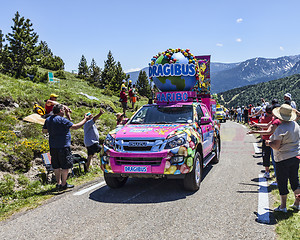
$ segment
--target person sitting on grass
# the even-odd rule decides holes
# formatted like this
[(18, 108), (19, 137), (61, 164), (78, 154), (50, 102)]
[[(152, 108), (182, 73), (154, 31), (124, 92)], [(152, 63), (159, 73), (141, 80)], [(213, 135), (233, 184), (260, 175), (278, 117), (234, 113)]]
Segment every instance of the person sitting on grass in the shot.
[[(54, 105), (56, 105), (60, 103), (58, 102), (57, 101), (58, 95), (52, 93), (50, 96), (51, 97), (47, 100), (46, 101), (45, 107), (46, 117), (48, 117), (48, 116), (53, 114), (52, 110), (53, 110)], [(70, 115), (72, 112), (70, 108), (64, 105), (63, 105), (65, 109), (65, 113), (67, 118), (71, 121), (72, 121), (72, 119)]]
[(89, 171), (89, 167), (91, 163), (91, 160), (95, 153), (99, 153), (101, 151), (101, 147), (99, 144), (99, 133), (95, 124), (95, 123), (104, 112), (101, 108), (100, 111), (96, 116), (91, 115), (92, 119), (91, 119), (84, 124), (84, 143), (87, 149), (88, 156), (86, 164), (86, 171)]
[(116, 114), (117, 120), (117, 127), (119, 125), (123, 125), (124, 123), (124, 114), (120, 113), (118, 113)]

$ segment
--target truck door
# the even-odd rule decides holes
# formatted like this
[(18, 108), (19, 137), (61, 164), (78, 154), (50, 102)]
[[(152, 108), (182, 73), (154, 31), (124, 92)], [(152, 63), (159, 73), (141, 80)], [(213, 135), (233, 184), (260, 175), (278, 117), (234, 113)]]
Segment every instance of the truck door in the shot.
[[(210, 124), (202, 125), (201, 125), (203, 134), (205, 131), (205, 137), (204, 137), (206, 142), (204, 148), (204, 155), (207, 156), (212, 151), (213, 147), (213, 140), (214, 132), (213, 123), (208, 123)], [(207, 109), (206, 105), (202, 104), (201, 105), (201, 109), (203, 113), (203, 116), (212, 118), (211, 117), (211, 116), (208, 109)]]
[[(207, 154), (208, 144), (209, 144), (208, 139), (208, 132), (206, 126), (207, 125), (201, 125), (199, 124), (200, 129), (201, 128), (200, 132), (202, 133), (203, 148), (203, 152), (204, 158)], [(204, 115), (203, 111), (202, 110), (200, 105), (199, 104), (196, 108), (196, 110), (199, 123), (200, 121), (201, 117), (205, 116)]]

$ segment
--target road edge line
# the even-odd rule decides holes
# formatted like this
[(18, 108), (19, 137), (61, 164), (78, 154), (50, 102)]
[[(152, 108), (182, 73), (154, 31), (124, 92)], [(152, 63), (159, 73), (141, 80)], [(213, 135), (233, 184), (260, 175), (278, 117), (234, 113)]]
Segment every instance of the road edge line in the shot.
[(268, 188), (268, 184), (267, 179), (263, 177), (263, 174), (259, 174), (259, 181), (258, 200), (258, 205), (257, 218), (257, 222), (264, 223), (270, 223), (270, 216), (269, 205)]
[(105, 181), (103, 181), (99, 183), (91, 186), (87, 188), (77, 192), (72, 195), (76, 196), (83, 195), (83, 194), (92, 190), (96, 188), (101, 186), (106, 185)]

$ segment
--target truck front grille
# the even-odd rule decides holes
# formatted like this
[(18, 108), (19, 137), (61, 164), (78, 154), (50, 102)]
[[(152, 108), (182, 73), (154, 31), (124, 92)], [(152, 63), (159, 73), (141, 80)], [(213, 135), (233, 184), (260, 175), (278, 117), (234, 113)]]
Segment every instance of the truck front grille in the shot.
[(124, 146), (123, 145), (123, 149), (126, 151), (150, 151), (152, 147), (153, 146), (138, 147)]
[(137, 158), (121, 157), (117, 157), (116, 159), (116, 163), (119, 165), (146, 165), (159, 166), (161, 164), (162, 158)]

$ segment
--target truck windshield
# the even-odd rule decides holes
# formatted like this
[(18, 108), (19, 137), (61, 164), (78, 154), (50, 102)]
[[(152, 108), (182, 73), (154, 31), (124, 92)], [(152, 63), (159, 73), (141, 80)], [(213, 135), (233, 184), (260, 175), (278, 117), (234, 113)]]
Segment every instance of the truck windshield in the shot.
[(193, 106), (191, 105), (186, 105), (166, 106), (153, 105), (149, 106), (145, 106), (138, 111), (135, 116), (131, 119), (129, 124), (152, 124), (177, 123), (191, 123), (193, 120)]

